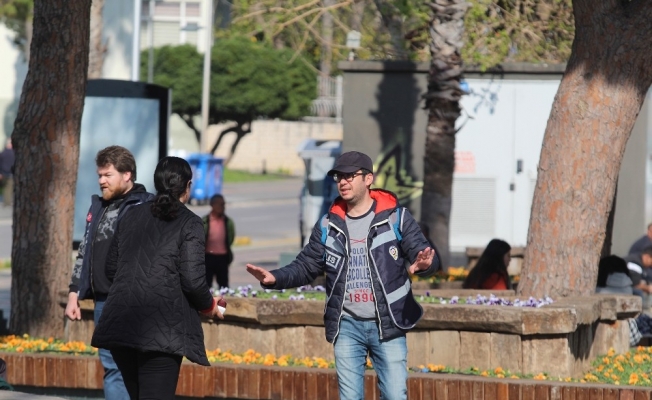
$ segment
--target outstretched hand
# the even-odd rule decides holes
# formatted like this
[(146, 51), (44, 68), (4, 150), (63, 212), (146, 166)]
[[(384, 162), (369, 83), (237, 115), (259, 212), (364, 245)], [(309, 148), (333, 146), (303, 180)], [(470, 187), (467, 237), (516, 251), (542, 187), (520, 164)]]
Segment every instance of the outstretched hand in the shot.
[(434, 249), (429, 247), (419, 252), (414, 263), (409, 267), (410, 274), (414, 274), (421, 271), (427, 270), (430, 266), (433, 260), (435, 253)]
[(276, 283), (276, 278), (270, 272), (265, 269), (256, 266), (251, 264), (247, 264), (246, 267), (247, 271), (252, 275), (259, 281), (264, 285), (272, 285)]

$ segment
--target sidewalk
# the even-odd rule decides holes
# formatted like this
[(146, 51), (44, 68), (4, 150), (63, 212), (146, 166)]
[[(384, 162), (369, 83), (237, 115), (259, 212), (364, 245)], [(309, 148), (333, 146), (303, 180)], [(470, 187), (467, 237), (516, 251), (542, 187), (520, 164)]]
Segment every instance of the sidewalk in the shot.
[[(239, 286), (250, 285), (260, 288), (259, 282), (245, 270), (246, 263), (252, 263), (268, 269), (277, 268), (281, 255), (287, 253), (297, 254), (300, 249), (299, 243), (298, 216), (299, 194), (303, 181), (298, 177), (274, 181), (248, 182), (224, 185), (223, 192), (227, 202), (227, 212), (236, 222), (237, 236), (248, 238), (247, 245), (233, 246), (234, 260), (230, 268), (230, 286), (235, 289)], [(11, 229), (13, 209), (0, 206), (0, 232), (10, 237), (0, 237), (0, 252), (4, 255), (0, 258), (9, 258), (11, 254)], [(10, 270), (0, 270), (0, 308), (4, 317), (8, 322), (10, 314), (11, 274)], [(207, 204), (202, 206), (188, 206), (191, 210), (201, 216), (206, 214), (211, 210)]]
[(0, 391), (0, 400), (26, 400), (30, 399), (45, 400), (66, 400), (62, 397), (55, 397), (42, 395), (38, 395), (29, 393), (25, 393), (14, 391)]
[(9, 207), (4, 207), (4, 206), (0, 204), (0, 220), (11, 220), (12, 218), (13, 208)]

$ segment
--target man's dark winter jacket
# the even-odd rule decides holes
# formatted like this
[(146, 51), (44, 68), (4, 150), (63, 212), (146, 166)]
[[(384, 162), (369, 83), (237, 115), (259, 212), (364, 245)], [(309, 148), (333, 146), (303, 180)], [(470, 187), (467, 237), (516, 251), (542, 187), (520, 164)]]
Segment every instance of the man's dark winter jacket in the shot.
[[(367, 250), (370, 262), (372, 285), (379, 323), (381, 339), (391, 339), (399, 336), (414, 327), (423, 314), (423, 310), (413, 297), (410, 280), (407, 269), (416, 259), (418, 253), (431, 245), (421, 233), (420, 228), (407, 209), (398, 206), (396, 196), (391, 192), (375, 189), (370, 192), (376, 204), (374, 219), (371, 223), (367, 239)], [(269, 288), (277, 289), (296, 287), (308, 284), (324, 272), (326, 273), (326, 288), (327, 296), (324, 319), (326, 328), (326, 337), (329, 342), (334, 342), (339, 332), (339, 323), (341, 318), (349, 260), (350, 244), (345, 220), (346, 214), (346, 203), (339, 197), (332, 205), (326, 219), (319, 220), (313, 230), (309, 242), (290, 265), (270, 272), (276, 277), (276, 283)], [(439, 259), (437, 254), (429, 269), (418, 274), (426, 276), (431, 274), (439, 268)], [(399, 229), (395, 231), (393, 221), (398, 221)]]
[[(69, 292), (79, 292), (79, 300), (96, 298), (96, 294), (107, 295), (110, 284), (105, 278), (104, 263), (117, 222), (127, 210), (135, 205), (140, 204), (153, 198), (152, 194), (147, 192), (144, 186), (136, 183), (130, 191), (120, 198), (108, 201), (96, 195), (92, 195), (92, 203), (87, 216), (84, 236), (79, 246), (77, 258), (74, 265), (69, 288)], [(93, 245), (97, 240), (100, 223), (102, 223), (100, 235), (102, 235), (102, 245), (97, 248)], [(99, 279), (99, 291), (95, 292), (98, 282), (95, 278)]]
[(214, 302), (206, 282), (204, 262), (205, 247), (204, 230), (201, 218), (185, 207), (181, 208), (177, 217), (167, 222), (154, 217), (151, 212), (151, 202), (133, 207), (128, 217), (121, 220), (107, 259), (106, 269), (108, 278), (113, 282), (100, 319), (93, 336), (91, 344), (96, 347), (110, 349), (118, 347), (124, 347), (145, 351), (155, 351), (184, 356), (198, 364), (209, 365), (205, 350), (203, 335), (198, 310), (210, 309)]

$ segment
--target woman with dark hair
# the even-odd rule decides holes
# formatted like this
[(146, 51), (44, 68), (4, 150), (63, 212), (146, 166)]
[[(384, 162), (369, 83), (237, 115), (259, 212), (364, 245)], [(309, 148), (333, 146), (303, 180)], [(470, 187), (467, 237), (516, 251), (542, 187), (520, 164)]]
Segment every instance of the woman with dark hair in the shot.
[(629, 269), (625, 260), (615, 255), (610, 255), (605, 257), (604, 257), (599, 261), (597, 282), (596, 289), (596, 293), (626, 294), (633, 295), (633, 282), (629, 275)]
[(184, 356), (194, 363), (208, 365), (199, 313), (224, 319), (206, 283), (204, 261), (205, 236), (201, 218), (185, 207), (190, 191), (192, 172), (187, 161), (176, 157), (165, 157), (157, 165), (154, 176), (154, 182), (157, 193), (153, 200), (131, 208), (129, 218), (120, 219), (106, 262), (106, 276), (112, 283), (102, 314), (93, 336), (91, 344), (95, 347), (109, 349), (121, 373), (131, 399), (174, 399), (181, 363)]
[(507, 242), (497, 239), (492, 239), (483, 252), (475, 266), (469, 273), (463, 284), (463, 288), (470, 289), (505, 290), (511, 289), (511, 285), (508, 273), (507, 268), (511, 259), (510, 253), (511, 247)]

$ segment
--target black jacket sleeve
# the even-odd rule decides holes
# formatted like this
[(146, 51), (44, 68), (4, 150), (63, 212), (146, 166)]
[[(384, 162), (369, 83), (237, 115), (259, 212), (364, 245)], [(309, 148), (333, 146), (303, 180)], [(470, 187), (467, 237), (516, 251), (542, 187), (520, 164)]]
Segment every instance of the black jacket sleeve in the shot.
[[(403, 237), (401, 241), (401, 248), (403, 252), (410, 264), (414, 263), (419, 252), (431, 246), (430, 242), (426, 239), (417, 223), (409, 211), (405, 208), (401, 208), (398, 212), (402, 212), (401, 227), (401, 233)], [(437, 249), (432, 249), (436, 251), (432, 263), (428, 269), (417, 273), (418, 276), (426, 277), (431, 275), (441, 268), (441, 261)]]
[(181, 284), (181, 288), (191, 305), (198, 310), (205, 310), (210, 308), (213, 304), (213, 300), (206, 282), (205, 272), (205, 240), (203, 223), (199, 217), (191, 217), (184, 225), (181, 232), (180, 256), (178, 265)]
[(321, 228), (319, 220), (314, 227), (308, 243), (301, 251), (293, 262), (282, 268), (270, 271), (276, 277), (276, 283), (272, 286), (263, 286), (267, 288), (276, 289), (292, 288), (310, 284), (316, 278), (323, 273), (324, 263), (323, 258), (325, 246), (321, 242)]

